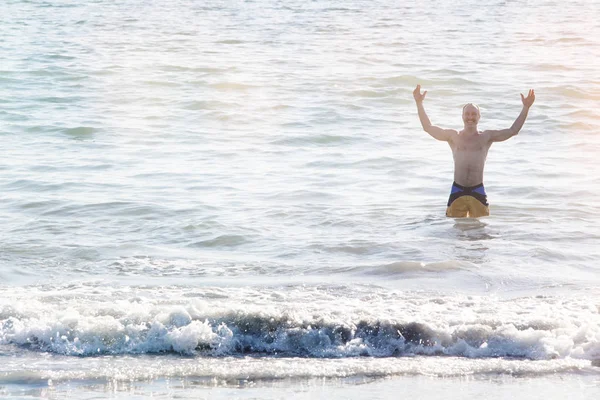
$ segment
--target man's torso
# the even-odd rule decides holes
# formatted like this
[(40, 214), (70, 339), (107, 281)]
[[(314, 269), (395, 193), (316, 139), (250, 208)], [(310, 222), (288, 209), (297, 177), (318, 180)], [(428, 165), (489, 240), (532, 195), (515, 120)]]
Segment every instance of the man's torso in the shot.
[(449, 143), (453, 153), (454, 163), (454, 181), (463, 186), (474, 186), (483, 183), (483, 173), (486, 159), (491, 142), (487, 136), (481, 133), (470, 133), (458, 132)]

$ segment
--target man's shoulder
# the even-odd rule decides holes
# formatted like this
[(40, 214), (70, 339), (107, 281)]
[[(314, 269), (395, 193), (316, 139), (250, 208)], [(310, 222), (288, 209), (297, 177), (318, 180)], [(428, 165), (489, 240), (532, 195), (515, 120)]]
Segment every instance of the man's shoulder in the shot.
[(499, 132), (496, 130), (484, 130), (479, 132), (479, 136), (484, 140), (486, 140), (488, 141), (492, 139), (493, 135), (497, 132)]

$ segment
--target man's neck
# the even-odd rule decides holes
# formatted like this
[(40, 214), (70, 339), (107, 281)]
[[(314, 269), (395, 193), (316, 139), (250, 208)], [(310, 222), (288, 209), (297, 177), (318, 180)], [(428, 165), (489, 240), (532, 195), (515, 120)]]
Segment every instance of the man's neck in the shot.
[(463, 129), (462, 133), (467, 135), (471, 135), (478, 134), (479, 132), (477, 128), (477, 126), (472, 127), (474, 126), (466, 127), (466, 125)]

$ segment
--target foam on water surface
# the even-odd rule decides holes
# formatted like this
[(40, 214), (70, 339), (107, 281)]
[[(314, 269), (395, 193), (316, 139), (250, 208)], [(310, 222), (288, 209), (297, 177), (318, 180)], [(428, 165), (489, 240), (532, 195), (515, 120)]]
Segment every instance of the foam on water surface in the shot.
[(304, 285), (278, 288), (168, 287), (143, 288), (126, 286), (115, 290), (100, 286), (94, 288), (72, 287), (69, 294), (58, 288), (37, 290), (31, 288), (0, 303), (0, 344), (16, 346), (29, 351), (44, 351), (62, 355), (81, 356), (169, 353), (206, 357), (242, 356), (271, 357), (342, 358), (352, 357), (455, 356), (479, 359), (503, 357), (537, 360), (574, 359), (593, 361), (600, 358), (599, 304), (592, 299), (580, 296), (562, 297), (545, 296), (504, 299), (493, 296), (448, 295), (429, 292), (397, 292), (373, 286), (309, 286)]

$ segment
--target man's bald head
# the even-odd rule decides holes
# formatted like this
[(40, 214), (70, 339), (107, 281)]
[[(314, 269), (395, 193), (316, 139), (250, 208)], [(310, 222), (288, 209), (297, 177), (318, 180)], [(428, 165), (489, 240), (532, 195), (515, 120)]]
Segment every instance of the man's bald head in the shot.
[(466, 109), (472, 109), (474, 108), (479, 114), (480, 116), (480, 107), (476, 104), (472, 103), (468, 103), (463, 106), (463, 113), (464, 113)]
[(463, 111), (462, 116), (465, 127), (470, 126), (476, 126), (478, 123), (481, 115), (480, 113), (480, 109), (477, 105), (472, 103), (468, 103), (463, 107)]

